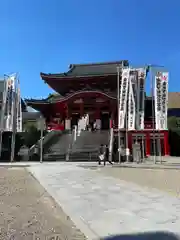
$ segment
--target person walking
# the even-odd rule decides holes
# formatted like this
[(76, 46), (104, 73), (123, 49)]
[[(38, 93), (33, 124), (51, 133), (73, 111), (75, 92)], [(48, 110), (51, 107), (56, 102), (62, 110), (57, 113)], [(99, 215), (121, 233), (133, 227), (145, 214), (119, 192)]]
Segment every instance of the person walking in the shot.
[(105, 145), (105, 149), (104, 160), (104, 167), (106, 164), (106, 162), (108, 162), (112, 165), (113, 165), (112, 161), (109, 160), (109, 149), (108, 145)]
[(96, 121), (94, 121), (93, 126), (94, 131), (98, 130), (97, 129), (97, 125)]
[(101, 165), (101, 161), (103, 161), (105, 157), (105, 149), (103, 144), (101, 144), (99, 150), (98, 163), (100, 165)]

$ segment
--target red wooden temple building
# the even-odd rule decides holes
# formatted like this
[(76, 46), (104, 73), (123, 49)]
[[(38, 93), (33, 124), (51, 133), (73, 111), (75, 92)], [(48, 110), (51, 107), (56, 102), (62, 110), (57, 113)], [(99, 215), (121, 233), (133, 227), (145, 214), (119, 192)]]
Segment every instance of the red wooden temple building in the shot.
[[(47, 126), (51, 126), (54, 124), (57, 129), (59, 128), (70, 129), (77, 124), (79, 118), (85, 114), (89, 114), (90, 123), (96, 121), (99, 129), (107, 130), (113, 126), (115, 133), (117, 133), (118, 119), (117, 94), (117, 66), (120, 70), (120, 83), (121, 81), (121, 72), (122, 68), (130, 66), (127, 60), (122, 60), (124, 61), (88, 64), (70, 64), (68, 72), (53, 74), (40, 73), (42, 80), (52, 88), (57, 94), (50, 95), (48, 98), (39, 100), (35, 99), (26, 99), (26, 103), (30, 106), (43, 114), (46, 120)], [(143, 140), (145, 153), (147, 156), (152, 154), (153, 141), (156, 141), (156, 145), (158, 149), (157, 138), (160, 138), (161, 144), (161, 155), (169, 155), (168, 136), (168, 131), (166, 130), (157, 131), (153, 129), (152, 104), (152, 98), (144, 96), (144, 124), (143, 129), (136, 128), (126, 131), (126, 129), (121, 129), (121, 141), (125, 143), (125, 131), (128, 135), (128, 143), (130, 150), (132, 147), (132, 143), (140, 139)]]

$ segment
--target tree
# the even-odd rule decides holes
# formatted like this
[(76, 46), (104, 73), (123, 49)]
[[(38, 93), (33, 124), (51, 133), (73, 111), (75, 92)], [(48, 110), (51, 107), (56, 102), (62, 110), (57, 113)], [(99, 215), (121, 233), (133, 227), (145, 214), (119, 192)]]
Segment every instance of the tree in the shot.
[(29, 147), (30, 147), (36, 143), (40, 138), (40, 132), (35, 126), (31, 125), (29, 125), (26, 130), (24, 136), (24, 141), (26, 146)]
[(170, 154), (170, 155), (175, 156), (180, 156), (180, 146), (179, 148), (180, 144), (180, 118), (173, 116), (171, 117), (169, 117), (168, 120), (169, 137)]
[(25, 121), (23, 124), (23, 129), (25, 132), (30, 131), (28, 130), (32, 128), (30, 127), (35, 127), (35, 129), (37, 124), (36, 121)]
[(171, 117), (169, 117), (168, 120), (168, 128), (169, 130), (178, 131), (180, 130), (180, 118), (173, 116)]

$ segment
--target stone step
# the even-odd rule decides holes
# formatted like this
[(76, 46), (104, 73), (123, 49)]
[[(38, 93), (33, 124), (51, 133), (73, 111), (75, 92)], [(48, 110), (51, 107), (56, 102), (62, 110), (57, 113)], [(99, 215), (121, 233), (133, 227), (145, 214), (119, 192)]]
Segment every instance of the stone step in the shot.
[(71, 144), (72, 138), (72, 134), (70, 133), (66, 133), (68, 134), (65, 134), (60, 137), (59, 137), (58, 141), (49, 148), (48, 153), (53, 153), (66, 154), (67, 150), (68, 152), (69, 145)]
[(81, 152), (94, 151), (98, 151), (100, 145), (103, 144), (108, 144), (109, 140), (109, 131), (103, 131), (91, 132), (83, 131), (79, 137), (77, 137), (77, 139), (75, 143), (73, 145), (71, 151), (72, 153)]
[[(80, 161), (97, 161), (98, 159), (98, 154), (92, 153), (73, 153), (72, 155), (72, 152), (69, 156), (69, 161), (77, 162)], [(44, 155), (44, 161), (65, 161), (66, 159), (66, 155), (60, 154), (56, 153), (58, 154), (48, 154)]]
[[(70, 150), (69, 160), (72, 161), (97, 161), (98, 157), (98, 152), (100, 144), (108, 144), (109, 138), (109, 131), (95, 132), (93, 132), (83, 131), (79, 137), (77, 137), (76, 143), (72, 144), (72, 135), (73, 134), (64, 134), (58, 139), (57, 139), (56, 143), (51, 146), (44, 156), (45, 161), (65, 161), (67, 152)], [(72, 145), (70, 148), (71, 143)]]

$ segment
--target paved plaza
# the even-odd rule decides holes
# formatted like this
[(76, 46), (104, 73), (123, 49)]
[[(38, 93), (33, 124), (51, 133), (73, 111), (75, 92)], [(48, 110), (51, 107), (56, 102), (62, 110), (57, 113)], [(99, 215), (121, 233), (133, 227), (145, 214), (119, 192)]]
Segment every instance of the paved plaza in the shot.
[(161, 164), (154, 166), (153, 164), (152, 166), (148, 165), (143, 166), (143, 164), (139, 166), (138, 164), (134, 165), (119, 167), (115, 167), (111, 168), (108, 167), (99, 169), (98, 172), (107, 176), (111, 176), (115, 178), (129, 182), (135, 183), (143, 187), (147, 187), (151, 190), (153, 188), (158, 189), (174, 196), (179, 197), (180, 197), (180, 170), (179, 166), (175, 167), (175, 166), (164, 165), (166, 166), (160, 165)]
[(27, 163), (0, 164), (0, 192), (1, 196), (0, 201), (0, 239), (11, 239), (9, 236), (15, 236), (12, 239), (33, 240), (33, 232), (36, 240), (47, 240), (51, 239), (62, 240), (82, 240), (86, 238), (91, 239), (97, 239), (100, 237), (117, 234), (135, 233), (153, 231), (168, 231), (180, 234), (180, 199), (175, 196), (179, 196), (180, 170), (161, 166), (136, 166), (131, 165), (118, 167), (109, 165), (98, 167), (96, 163), (72, 163), (59, 162), (55, 163)]
[[(28, 169), (47, 191), (60, 204), (67, 215), (70, 216), (75, 225), (90, 239), (106, 236), (114, 234), (133, 233), (145, 231), (152, 231), (165, 230), (180, 234), (180, 199), (177, 198), (157, 189), (151, 189), (151, 187), (134, 184), (131, 180), (118, 178), (103, 172), (106, 171), (112, 171), (110, 166), (106, 166), (106, 170), (103, 170), (104, 167), (97, 168), (92, 166), (86, 166), (89, 164), (67, 163), (56, 163), (52, 164), (45, 164), (28, 167)], [(142, 181), (146, 178), (146, 173), (143, 173), (143, 169), (141, 169)]]
[(19, 168), (3, 167), (1, 165), (0, 170), (0, 240), (53, 240), (51, 239), (60, 240), (82, 240), (86, 237), (76, 228), (74, 224), (68, 216), (64, 213), (62, 209), (28, 171), (23, 167)]

